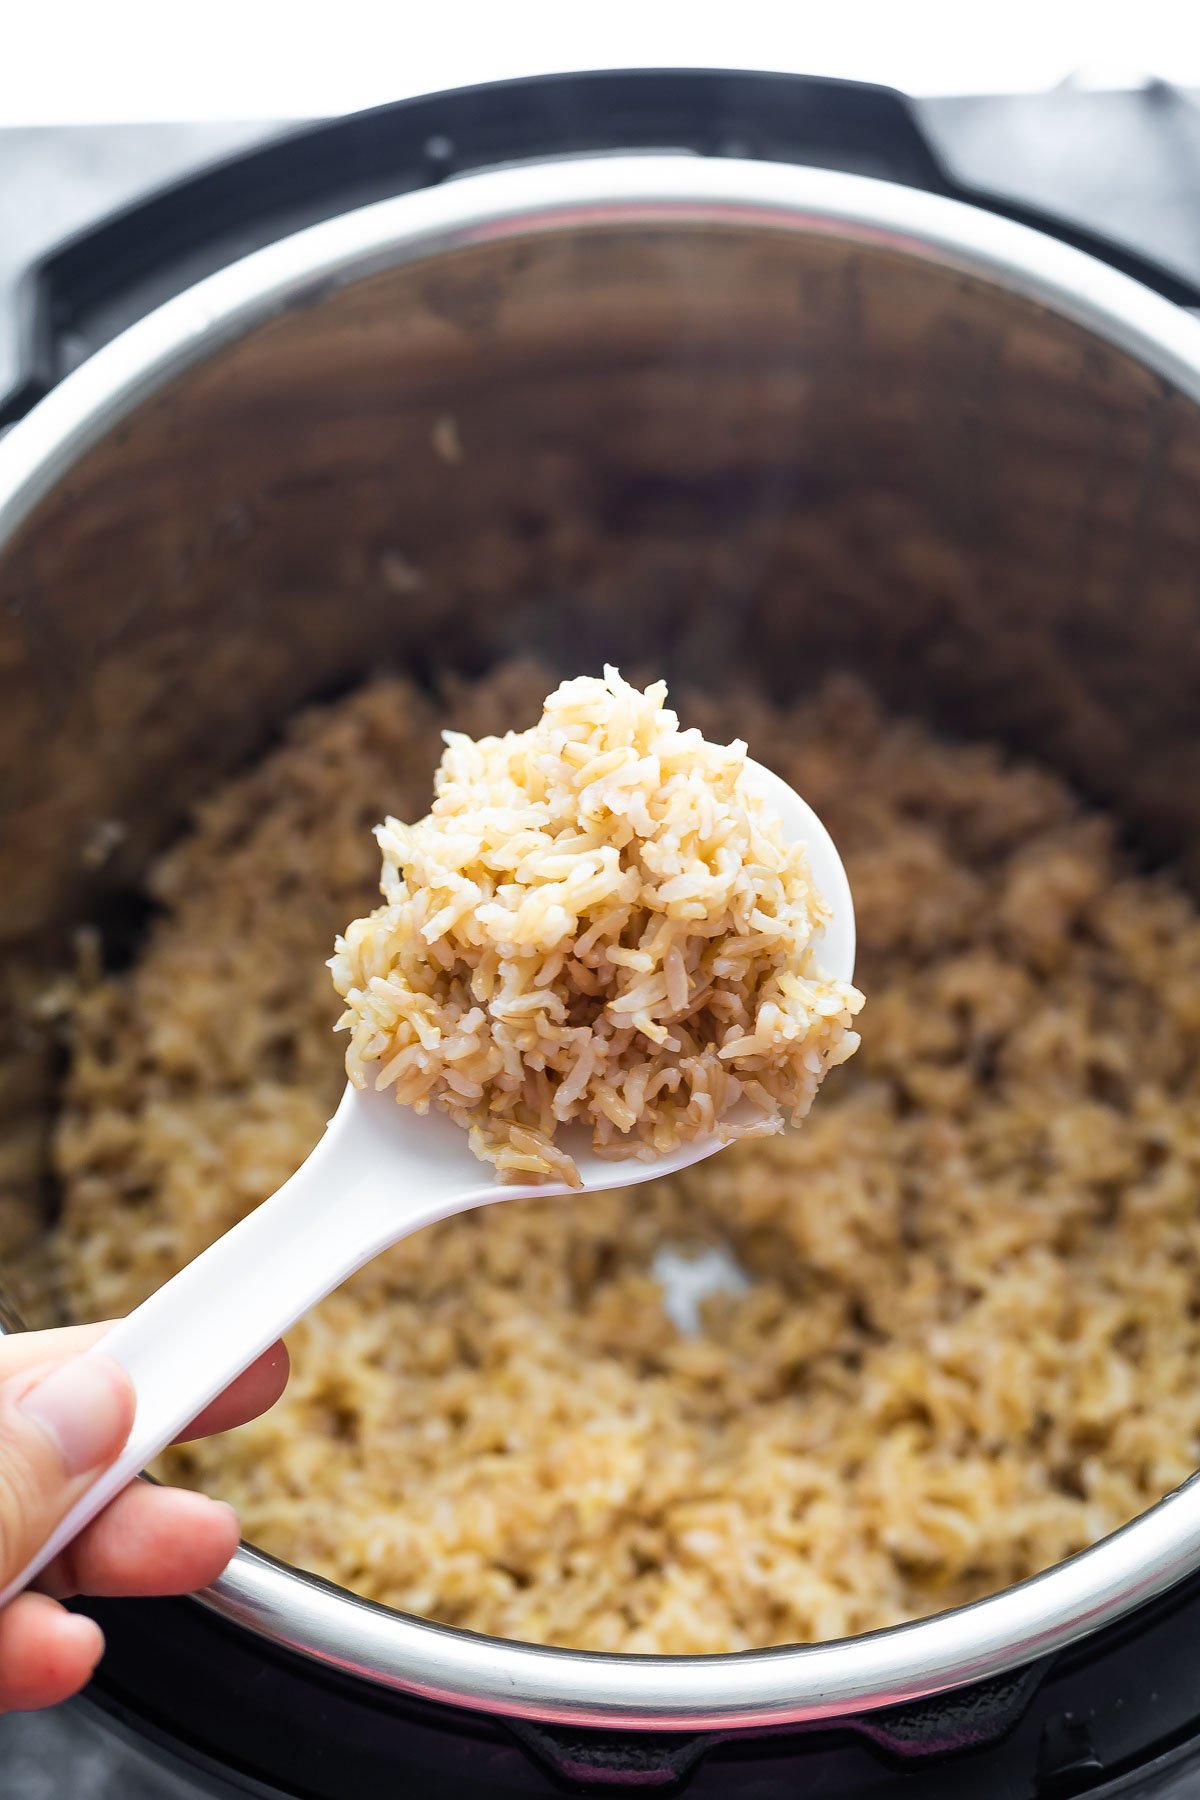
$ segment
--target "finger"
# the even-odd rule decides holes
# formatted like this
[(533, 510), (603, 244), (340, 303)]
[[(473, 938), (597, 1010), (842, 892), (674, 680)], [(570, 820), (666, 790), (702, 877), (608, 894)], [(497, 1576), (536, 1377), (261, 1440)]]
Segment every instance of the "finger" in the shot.
[[(230, 1429), (255, 1417), (273, 1405), (285, 1388), (290, 1370), (287, 1349), (278, 1341), (258, 1358), (179, 1435), (181, 1441)], [(112, 1327), (114, 1321), (0, 1336), (0, 1382), (23, 1373), (37, 1365), (63, 1360), (92, 1346)]]
[(42, 1370), (29, 1371), (0, 1385), (0, 1588), (17, 1576), (97, 1475), (114, 1460), (128, 1436), (135, 1410), (134, 1389), (126, 1371), (104, 1354), (93, 1351)]
[(65, 1360), (91, 1347), (110, 1329), (113, 1321), (103, 1321), (98, 1323), (36, 1331), (17, 1332), (0, 1336), (0, 1380), (8, 1380), (36, 1366)]
[(239, 1523), (231, 1506), (199, 1494), (137, 1482), (118, 1495), (87, 1529), (50, 1564), (39, 1579), (39, 1588), (62, 1599), (78, 1592), (96, 1595), (162, 1595), (196, 1591), (214, 1581), (228, 1564), (239, 1543)]
[(281, 1340), (273, 1345), (252, 1364), (187, 1427), (179, 1435), (178, 1441), (209, 1435), (238, 1426), (266, 1411), (284, 1392), (290, 1372), (288, 1352)]
[(104, 1645), (102, 1633), (92, 1620), (71, 1614), (45, 1595), (29, 1593), (21, 1595), (0, 1612), (0, 1713), (38, 1709), (67, 1699), (86, 1684), (101, 1656)]

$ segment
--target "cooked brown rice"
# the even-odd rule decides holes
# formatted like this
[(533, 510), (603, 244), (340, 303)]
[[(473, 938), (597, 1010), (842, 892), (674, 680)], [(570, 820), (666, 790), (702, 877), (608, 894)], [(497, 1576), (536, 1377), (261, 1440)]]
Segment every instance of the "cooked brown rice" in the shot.
[(640, 692), (611, 669), (560, 684), (531, 728), (478, 739), (448, 731), (431, 812), (411, 827), (391, 816), (374, 832), (383, 853), (382, 906), (346, 927), (330, 964), (350, 1038), (345, 1067), (355, 1086), (387, 1090), (422, 1114), (434, 1103), (467, 1129), (472, 1150), (507, 1179), (552, 1178), (579, 1187), (578, 1168), (555, 1136), (563, 1125), (581, 1123), (599, 1157), (657, 1157), (699, 1137), (765, 1136), (804, 1119), (824, 1076), (858, 1048), (850, 1023), (863, 997), (821, 971), (814, 941), (831, 916), (815, 888), (803, 846), (790, 842), (747, 776), (745, 744), (711, 745), (667, 708), (665, 682)]
[[(170, 1473), (234, 1500), (251, 1540), (377, 1599), (489, 1633), (608, 1649), (702, 1652), (817, 1638), (883, 1625), (985, 1593), (1059, 1559), (1142, 1509), (1192, 1470), (1200, 1447), (1200, 920), (1171, 882), (1130, 874), (1109, 829), (1048, 774), (884, 718), (862, 694), (842, 687), (788, 712), (745, 694), (681, 705), (685, 718), (716, 739), (740, 733), (819, 810), (844, 854), (855, 896), (870, 1028), (854, 1061), (833, 1073), (803, 1131), (743, 1144), (652, 1190), (492, 1207), (423, 1232), (359, 1273), (295, 1329), (290, 1392), (264, 1420), (171, 1455)], [(66, 1202), (60, 1240), (73, 1306), (86, 1317), (129, 1307), (279, 1183), (316, 1141), (343, 1081), (324, 957), (335, 930), (370, 904), (379, 864), (369, 829), (388, 807), (414, 818), (424, 805), (446, 708), (391, 680), (299, 721), (282, 748), (213, 797), (153, 879), (162, 912), (135, 968), (80, 995), (58, 1157)], [(650, 1267), (660, 1245), (730, 1245), (753, 1285), (708, 1301), (701, 1334), (682, 1337), (664, 1313)], [(454, 725), (477, 736), (529, 718), (550, 685), (545, 671), (509, 667), (447, 698)]]

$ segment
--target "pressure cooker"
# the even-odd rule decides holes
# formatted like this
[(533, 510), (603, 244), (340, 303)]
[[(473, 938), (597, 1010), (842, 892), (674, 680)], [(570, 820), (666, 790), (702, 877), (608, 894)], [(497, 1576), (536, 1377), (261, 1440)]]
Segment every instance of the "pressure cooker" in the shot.
[[(986, 736), (1038, 757), (1126, 821), (1138, 855), (1200, 883), (1200, 329), (1185, 282), (1084, 235), (957, 193), (896, 96), (780, 77), (638, 72), (518, 83), (427, 99), (295, 135), (254, 154), (272, 240), (243, 257), (245, 159), (156, 198), (45, 264), (28, 291), (25, 384), (6, 406), (0, 453), (0, 957), (6, 1025), (28, 1051), (0, 1100), (0, 1133), (13, 1189), (44, 1197), (57, 1053), (29, 998), (82, 921), (98, 922), (112, 958), (137, 941), (142, 874), (203, 792), (269, 744), (291, 712), (381, 666), (470, 674), (529, 646), (574, 671), (615, 661), (702, 685), (746, 677), (780, 700), (851, 667), (892, 703), (959, 737)], [(213, 1590), (191, 1599), (87, 1603), (109, 1638), (90, 1704), (213, 1790), (337, 1800), (403, 1792), (503, 1796), (641, 1786), (701, 1795), (1153, 1795), (1200, 1766), (1200, 1482), (1193, 1480), (1113, 1536), (1031, 1581), (939, 1617), (841, 1642), (704, 1658), (591, 1654), (492, 1640), (386, 1610), (245, 1546)], [(928, 557), (873, 539), (873, 582), (810, 554), (827, 510), (886, 498), (920, 521)], [(147, 311), (135, 259), (148, 224), (208, 273)], [(111, 323), (104, 346), (69, 371), (72, 311)], [(125, 831), (104, 862), (81, 867), (78, 845), (112, 817)], [(355, 171), (357, 206), (327, 179), (335, 148)], [(122, 330), (110, 304), (120, 278), (142, 309)]]

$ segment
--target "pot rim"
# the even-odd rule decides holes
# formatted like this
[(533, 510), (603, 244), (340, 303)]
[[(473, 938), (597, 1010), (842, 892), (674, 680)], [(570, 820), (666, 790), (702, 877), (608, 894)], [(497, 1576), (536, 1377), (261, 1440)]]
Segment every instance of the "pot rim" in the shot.
[[(173, 377), (258, 324), (381, 270), (491, 241), (640, 223), (725, 226), (831, 236), (895, 251), (992, 284), (1076, 323), (1200, 403), (1200, 323), (1166, 300), (1078, 250), (959, 202), (882, 181), (799, 166), (655, 153), (542, 162), (468, 175), (331, 218), (229, 265), (142, 318), (75, 370), (0, 441), (0, 551), (29, 513), (88, 448)], [(542, 1721), (663, 1731), (775, 1726), (874, 1710), (995, 1677), (1058, 1650), (1115, 1621), (1200, 1567), (1200, 1478), (1195, 1478), (1100, 1543), (1020, 1584), (960, 1609), (853, 1639), (720, 1656), (672, 1657), (569, 1651), (485, 1637), (394, 1612), (242, 1546), (221, 1579), (197, 1601), (270, 1642), (374, 1682), (458, 1706)]]

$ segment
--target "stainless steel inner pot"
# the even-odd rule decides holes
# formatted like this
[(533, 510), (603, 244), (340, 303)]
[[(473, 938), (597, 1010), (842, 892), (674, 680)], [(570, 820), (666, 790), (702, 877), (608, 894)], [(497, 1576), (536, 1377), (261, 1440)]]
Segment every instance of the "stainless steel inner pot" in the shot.
[[(646, 155), (553, 163), (474, 175), (332, 220), (230, 267), (151, 315), (85, 364), (0, 443), (0, 940), (7, 1025), (29, 1052), (0, 1097), (5, 1184), (33, 1204), (53, 1102), (53, 1058), (28, 998), (77, 921), (110, 912), (203, 789), (265, 745), (294, 706), (385, 664), (473, 671), (520, 647), (535, 647), (576, 671), (609, 659), (711, 684), (748, 676), (776, 696), (797, 693), (831, 669), (859, 670), (891, 701), (957, 733), (995, 736), (1046, 759), (1123, 816), (1142, 855), (1200, 872), (1200, 325), (1120, 275), (1017, 226), (908, 189), (795, 167)], [(763, 1725), (867, 1710), (999, 1673), (1089, 1634), (1200, 1565), (1200, 1486), (1194, 1480), (1120, 1533), (1044, 1575), (966, 1609), (839, 1644), (719, 1657), (657, 1658), (571, 1653), (486, 1639), (393, 1614), (244, 1548), (204, 1604), (257, 1633), (374, 1681), (513, 1716), (660, 1729)]]

